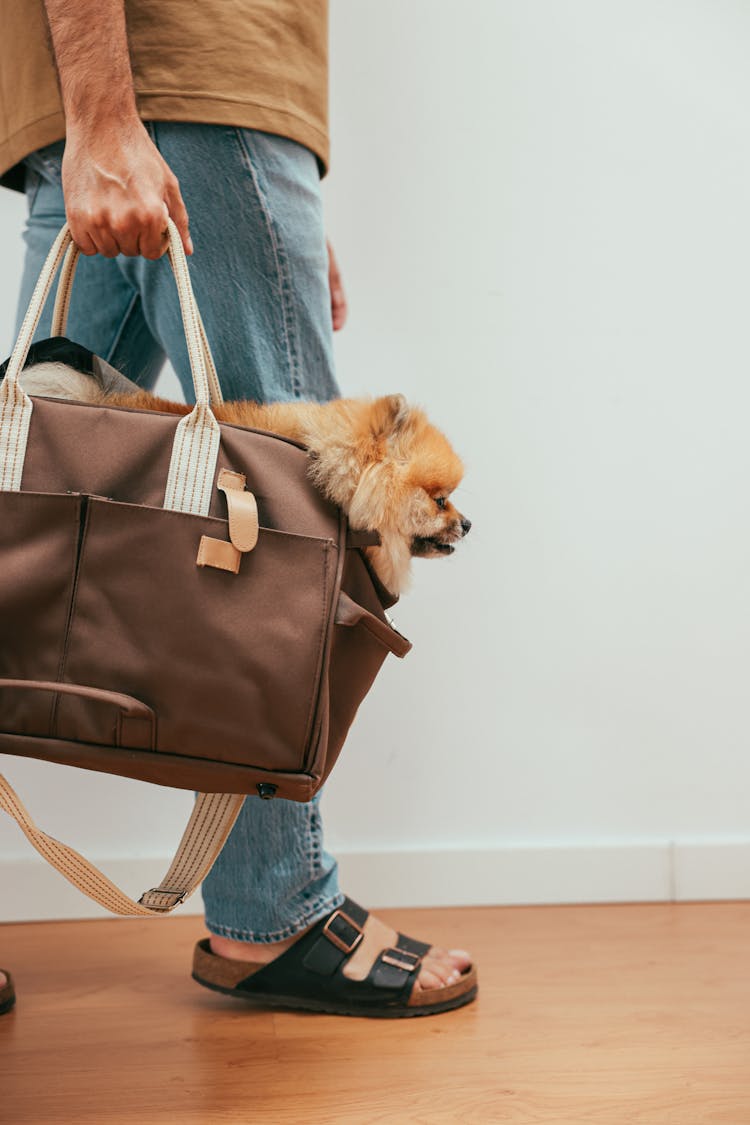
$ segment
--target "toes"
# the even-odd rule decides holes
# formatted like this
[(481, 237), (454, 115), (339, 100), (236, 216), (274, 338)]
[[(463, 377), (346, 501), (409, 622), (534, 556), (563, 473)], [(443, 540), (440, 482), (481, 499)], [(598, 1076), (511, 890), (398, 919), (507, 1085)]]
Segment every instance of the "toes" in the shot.
[(472, 963), (471, 955), (467, 951), (456, 949), (449, 951), (449, 955), (456, 967), (461, 972), (465, 972), (471, 967)]
[(450, 966), (451, 971), (456, 970), (460, 973), (468, 971), (472, 965), (472, 959), (470, 954), (463, 950), (456, 950), (446, 951), (441, 948), (436, 947), (432, 947), (425, 957), (430, 960), (437, 960)]
[(459, 981), (464, 967), (444, 951), (432, 949), (423, 962), (418, 980), (421, 988), (426, 989), (435, 989), (452, 985)]
[(424, 990), (429, 990), (438, 989), (445, 986), (445, 981), (441, 976), (429, 969), (423, 967), (418, 978), (418, 987)]

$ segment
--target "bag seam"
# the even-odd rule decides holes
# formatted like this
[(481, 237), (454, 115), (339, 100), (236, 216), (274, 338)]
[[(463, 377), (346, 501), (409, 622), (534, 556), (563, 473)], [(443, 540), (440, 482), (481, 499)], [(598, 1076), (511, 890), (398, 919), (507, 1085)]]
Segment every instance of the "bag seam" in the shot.
[(315, 673), (313, 677), (304, 730), (304, 736), (302, 746), (302, 757), (300, 768), (306, 771), (310, 748), (309, 744), (314, 728), (314, 722), (323, 674), (323, 670), (326, 630), (325, 626), (329, 616), (329, 597), (328, 593), (329, 579), (329, 559), (332, 542), (323, 540), (323, 595), (321, 601), (322, 608), (319, 620), (319, 632), (315, 665)]
[[(91, 519), (89, 497), (81, 497), (79, 501), (79, 540), (74, 549), (75, 553), (74, 577), (72, 587), (63, 643), (57, 675), (57, 682), (64, 682), (65, 667), (69, 651), (71, 635), (76, 612), (79, 583), (86, 543), (88, 538)], [(50, 737), (58, 738), (57, 726), (60, 695), (56, 692), (53, 697), (50, 722)], [(83, 521), (82, 534), (80, 528)]]

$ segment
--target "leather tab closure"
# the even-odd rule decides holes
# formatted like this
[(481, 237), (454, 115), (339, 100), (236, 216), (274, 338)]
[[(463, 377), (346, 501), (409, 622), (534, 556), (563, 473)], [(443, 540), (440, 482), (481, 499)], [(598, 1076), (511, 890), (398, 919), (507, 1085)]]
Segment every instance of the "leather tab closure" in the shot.
[(224, 570), (235, 574), (239, 573), (241, 555), (252, 550), (257, 544), (259, 532), (259, 521), (256, 501), (254, 495), (245, 489), (246, 477), (242, 474), (225, 468), (220, 471), (217, 480), (217, 487), (225, 494), (228, 513), (228, 525), (230, 542), (219, 540), (205, 535), (201, 537), (196, 564)]
[(246, 475), (226, 468), (220, 470), (217, 479), (217, 487), (222, 490), (229, 488), (240, 490), (246, 489)]
[(241, 554), (232, 543), (203, 535), (200, 541), (196, 564), (201, 567), (208, 566), (238, 574), (240, 564)]
[(246, 479), (244, 475), (223, 468), (218, 475), (217, 487), (224, 492), (227, 503), (230, 540), (236, 549), (243, 553), (251, 551), (258, 542), (259, 524), (257, 506), (254, 495), (245, 489)]

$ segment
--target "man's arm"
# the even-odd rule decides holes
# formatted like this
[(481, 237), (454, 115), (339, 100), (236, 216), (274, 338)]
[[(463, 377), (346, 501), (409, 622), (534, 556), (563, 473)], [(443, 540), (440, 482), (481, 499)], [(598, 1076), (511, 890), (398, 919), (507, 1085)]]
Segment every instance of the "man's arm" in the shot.
[(177, 180), (151, 140), (138, 115), (129, 58), (123, 0), (44, 0), (56, 61), (66, 121), (66, 144), (63, 162), (63, 189), (67, 216), (73, 238), (84, 254), (100, 253), (109, 258), (119, 253), (157, 258), (166, 250), (166, 218), (171, 215), (179, 230), (187, 253), (192, 253), (187, 214)]

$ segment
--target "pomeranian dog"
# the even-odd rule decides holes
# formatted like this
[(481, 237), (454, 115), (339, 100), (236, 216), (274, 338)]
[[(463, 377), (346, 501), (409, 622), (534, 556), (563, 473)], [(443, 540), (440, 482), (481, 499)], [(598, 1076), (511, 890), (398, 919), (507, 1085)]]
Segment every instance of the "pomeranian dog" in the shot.
[[(305, 402), (261, 404), (250, 401), (229, 402), (212, 408), (217, 420), (282, 435), (304, 444), (310, 456), (309, 477), (317, 488), (346, 513), (352, 529), (378, 532), (381, 545), (365, 548), (370, 561), (383, 585), (395, 595), (408, 586), (411, 558), (447, 557), (470, 530), (471, 522), (460, 513), (449, 498), (463, 477), (463, 464), (444, 435), (430, 423), (422, 409), (408, 404), (402, 395), (396, 394), (374, 399), (341, 399), (321, 404)], [(59, 363), (40, 363), (24, 371), (21, 382), (29, 394), (185, 415), (192, 407), (154, 396), (117, 374), (117, 393), (106, 390), (96, 378)]]

